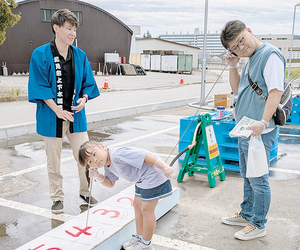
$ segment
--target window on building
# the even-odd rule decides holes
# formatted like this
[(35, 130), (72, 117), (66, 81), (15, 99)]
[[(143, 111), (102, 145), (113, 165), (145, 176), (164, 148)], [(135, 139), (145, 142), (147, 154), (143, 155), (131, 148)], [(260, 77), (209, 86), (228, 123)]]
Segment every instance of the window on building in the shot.
[(261, 38), (261, 40), (272, 40), (272, 38)]
[[(48, 22), (50, 22), (52, 15), (58, 10), (46, 9), (41, 9), (41, 21)], [(73, 11), (73, 12), (76, 16), (80, 24), (81, 22), (82, 24), (82, 12), (77, 11)]]
[(77, 11), (73, 11), (73, 12), (76, 16), (78, 20), (79, 23), (82, 23), (82, 12)]
[(287, 38), (277, 38), (277, 40), (287, 40)]
[(41, 9), (41, 21), (50, 22), (50, 20), (52, 16), (56, 11), (56, 10), (45, 9)]

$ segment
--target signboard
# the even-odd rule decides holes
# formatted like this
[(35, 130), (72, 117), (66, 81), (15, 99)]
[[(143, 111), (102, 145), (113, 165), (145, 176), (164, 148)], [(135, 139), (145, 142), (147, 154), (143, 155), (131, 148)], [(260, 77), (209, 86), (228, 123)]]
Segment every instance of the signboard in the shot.
[(214, 158), (219, 155), (219, 152), (217, 143), (213, 127), (212, 125), (205, 127), (206, 130), (207, 142), (209, 153), (209, 155), (210, 159)]

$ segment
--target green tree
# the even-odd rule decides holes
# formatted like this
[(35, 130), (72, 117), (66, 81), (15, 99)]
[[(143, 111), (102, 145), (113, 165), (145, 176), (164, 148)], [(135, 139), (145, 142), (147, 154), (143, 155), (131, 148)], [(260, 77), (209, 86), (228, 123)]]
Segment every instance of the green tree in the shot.
[(10, 10), (17, 7), (17, 3), (14, 2), (16, 1), (10, 0), (0, 0), (0, 44), (1, 46), (4, 42), (6, 38), (6, 29), (9, 27), (13, 27), (21, 18), (20, 12), (19, 14), (13, 14)]
[(151, 38), (152, 37), (149, 31), (149, 29), (146, 34), (144, 33), (143, 37), (146, 38)]

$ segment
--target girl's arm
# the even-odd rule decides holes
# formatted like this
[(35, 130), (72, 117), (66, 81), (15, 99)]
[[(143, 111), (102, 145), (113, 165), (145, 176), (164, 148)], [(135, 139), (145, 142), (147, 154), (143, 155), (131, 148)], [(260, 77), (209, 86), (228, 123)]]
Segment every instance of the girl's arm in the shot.
[(112, 181), (106, 177), (105, 177), (104, 181), (103, 181), (100, 183), (106, 187), (111, 188), (115, 185), (115, 181)]
[(148, 153), (147, 153), (145, 157), (144, 162), (153, 166), (155, 165), (155, 163), (158, 159), (152, 155)]
[(170, 179), (174, 171), (174, 169), (159, 159), (158, 159), (152, 155), (148, 153), (147, 153), (145, 157), (144, 162), (153, 166), (156, 167), (161, 170), (168, 179)]
[(115, 185), (115, 181), (112, 181), (106, 177), (102, 174), (99, 173), (96, 169), (92, 168), (90, 168), (89, 171), (89, 177), (94, 179), (95, 180), (99, 181), (101, 184), (109, 188), (111, 188)]

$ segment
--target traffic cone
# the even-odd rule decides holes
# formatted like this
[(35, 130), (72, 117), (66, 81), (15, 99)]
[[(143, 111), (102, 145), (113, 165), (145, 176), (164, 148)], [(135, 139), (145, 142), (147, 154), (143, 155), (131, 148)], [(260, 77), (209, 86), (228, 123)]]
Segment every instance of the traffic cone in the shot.
[(181, 77), (180, 84), (184, 84), (183, 73), (181, 73)]
[(107, 74), (105, 74), (104, 88), (103, 86), (104, 89), (110, 88), (108, 86), (108, 81)]

